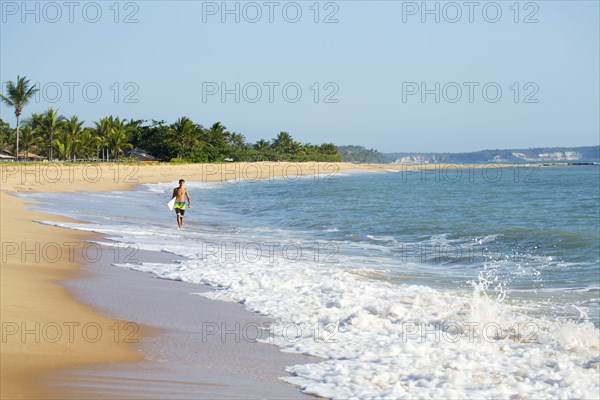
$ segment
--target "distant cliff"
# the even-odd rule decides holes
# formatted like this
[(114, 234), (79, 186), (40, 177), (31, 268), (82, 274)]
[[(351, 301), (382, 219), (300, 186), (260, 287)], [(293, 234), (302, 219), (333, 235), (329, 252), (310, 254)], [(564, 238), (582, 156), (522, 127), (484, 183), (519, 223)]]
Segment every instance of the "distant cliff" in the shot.
[(398, 163), (492, 163), (553, 162), (600, 162), (600, 146), (586, 146), (583, 147), (537, 148), (523, 149), (501, 150), (486, 150), (474, 152), (460, 153), (383, 153), (391, 162)]

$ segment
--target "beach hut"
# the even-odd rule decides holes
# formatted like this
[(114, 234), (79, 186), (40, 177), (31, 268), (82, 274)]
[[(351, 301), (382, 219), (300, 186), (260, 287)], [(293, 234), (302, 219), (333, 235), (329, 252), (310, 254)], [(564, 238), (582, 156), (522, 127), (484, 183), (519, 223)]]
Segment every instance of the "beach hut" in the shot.
[(19, 160), (22, 161), (39, 161), (47, 159), (34, 153), (30, 152), (27, 153), (23, 152), (19, 154)]
[(14, 161), (15, 157), (11, 154), (5, 151), (1, 150), (0, 151), (0, 162), (13, 161)]

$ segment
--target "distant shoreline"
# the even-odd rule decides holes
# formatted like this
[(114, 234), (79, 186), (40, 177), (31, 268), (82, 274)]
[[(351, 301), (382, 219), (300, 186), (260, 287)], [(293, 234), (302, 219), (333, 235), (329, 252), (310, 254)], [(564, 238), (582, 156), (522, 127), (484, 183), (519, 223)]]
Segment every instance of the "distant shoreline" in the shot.
[(454, 163), (530, 163), (575, 163), (600, 162), (600, 146), (596, 145), (588, 146), (556, 147), (541, 147), (522, 149), (490, 149), (462, 152), (384, 152), (373, 149), (367, 149), (362, 146), (337, 146), (344, 161), (354, 162), (391, 163), (397, 162)]

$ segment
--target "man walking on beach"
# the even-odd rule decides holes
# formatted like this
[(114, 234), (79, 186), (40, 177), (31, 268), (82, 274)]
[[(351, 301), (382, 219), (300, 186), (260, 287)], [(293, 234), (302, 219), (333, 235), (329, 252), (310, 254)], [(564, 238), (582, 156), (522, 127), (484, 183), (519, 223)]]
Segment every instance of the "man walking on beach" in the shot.
[(178, 227), (178, 229), (181, 229), (183, 224), (183, 217), (186, 209), (186, 205), (184, 197), (187, 198), (188, 207), (191, 207), (191, 202), (187, 188), (185, 188), (185, 181), (180, 178), (178, 187), (174, 188), (172, 197), (176, 197), (175, 198), (174, 208), (176, 212)]

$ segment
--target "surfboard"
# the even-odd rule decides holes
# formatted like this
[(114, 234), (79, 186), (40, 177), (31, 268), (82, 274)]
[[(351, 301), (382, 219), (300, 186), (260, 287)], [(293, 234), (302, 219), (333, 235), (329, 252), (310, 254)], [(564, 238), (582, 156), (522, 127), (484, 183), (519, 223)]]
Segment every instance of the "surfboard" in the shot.
[(172, 210), (173, 212), (175, 200), (177, 198), (173, 197), (167, 204), (167, 205), (171, 212)]

